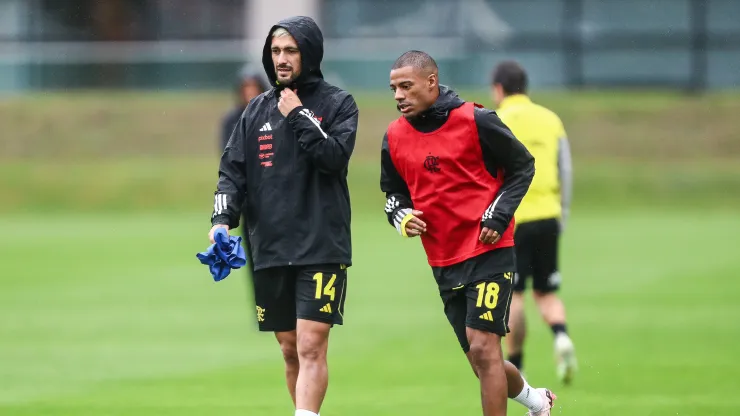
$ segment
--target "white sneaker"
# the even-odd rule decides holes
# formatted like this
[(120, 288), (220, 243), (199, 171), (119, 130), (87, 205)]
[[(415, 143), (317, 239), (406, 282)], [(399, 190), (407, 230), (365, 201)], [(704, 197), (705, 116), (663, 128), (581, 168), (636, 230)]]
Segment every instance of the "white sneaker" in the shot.
[(568, 384), (572, 381), (574, 374), (577, 370), (577, 360), (576, 360), (574, 344), (567, 334), (561, 333), (556, 336), (554, 346), (556, 362), (556, 371), (558, 379), (564, 384)]
[(535, 390), (543, 397), (543, 399), (547, 404), (544, 409), (536, 412), (534, 411), (528, 411), (527, 416), (551, 416), (551, 409), (554, 404), (554, 400), (556, 400), (557, 396), (549, 390), (545, 388), (539, 388)]

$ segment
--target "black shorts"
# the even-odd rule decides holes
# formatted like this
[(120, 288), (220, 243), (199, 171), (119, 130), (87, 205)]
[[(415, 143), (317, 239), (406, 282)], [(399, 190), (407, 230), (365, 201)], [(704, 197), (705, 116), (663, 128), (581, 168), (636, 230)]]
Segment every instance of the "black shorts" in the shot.
[(508, 322), (515, 264), (515, 252), (513, 248), (503, 248), (487, 252), (455, 265), (433, 269), (443, 303), (445, 314), (454, 331), (463, 350), (467, 353), (470, 348), (465, 328), (470, 328), (505, 336), (509, 331)]
[(533, 289), (538, 292), (547, 293), (557, 291), (560, 285), (560, 275), (558, 269), (558, 250), (560, 231), (559, 219), (548, 219), (524, 223), (517, 225), (514, 238), (516, 246), (517, 270), (514, 281), (514, 292), (521, 292), (525, 290), (527, 279), (531, 277), (533, 282)]
[(344, 302), (346, 298), (347, 266), (335, 264), (324, 265), (275, 267), (255, 271), (253, 276), (257, 323), (260, 331), (280, 332), (296, 330), (297, 319), (303, 319), (335, 325), (343, 325)]

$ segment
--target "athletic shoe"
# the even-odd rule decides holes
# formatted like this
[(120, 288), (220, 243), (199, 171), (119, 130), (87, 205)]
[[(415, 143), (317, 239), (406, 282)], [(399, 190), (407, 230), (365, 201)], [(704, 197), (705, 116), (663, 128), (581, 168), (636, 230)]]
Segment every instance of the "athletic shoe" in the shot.
[(565, 334), (561, 333), (556, 336), (554, 346), (556, 361), (557, 362), (556, 371), (558, 379), (564, 384), (568, 384), (572, 381), (574, 374), (577, 370), (577, 361), (576, 359), (574, 345), (571, 339)]
[(526, 416), (551, 416), (551, 409), (553, 406), (554, 401), (558, 397), (548, 389), (544, 388), (539, 388), (535, 390), (542, 395), (543, 399), (547, 404), (546, 408), (542, 410), (537, 412), (531, 411)]

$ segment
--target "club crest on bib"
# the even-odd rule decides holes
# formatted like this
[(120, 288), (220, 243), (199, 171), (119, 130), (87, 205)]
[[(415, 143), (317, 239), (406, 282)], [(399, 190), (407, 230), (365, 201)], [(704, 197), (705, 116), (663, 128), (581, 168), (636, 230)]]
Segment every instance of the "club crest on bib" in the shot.
[(433, 173), (437, 173), (441, 171), (441, 170), (439, 162), (439, 157), (437, 156), (430, 155), (425, 158), (424, 163), (424, 168), (430, 172)]

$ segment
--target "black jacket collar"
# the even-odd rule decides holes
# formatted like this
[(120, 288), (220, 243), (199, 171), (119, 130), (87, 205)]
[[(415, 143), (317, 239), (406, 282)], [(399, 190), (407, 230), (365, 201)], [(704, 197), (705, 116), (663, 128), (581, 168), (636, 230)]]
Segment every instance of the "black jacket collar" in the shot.
[(463, 105), (464, 101), (452, 89), (440, 84), (440, 92), (439, 96), (435, 102), (431, 107), (414, 117), (407, 119), (412, 126), (417, 130), (424, 132), (431, 132), (441, 127), (448, 119), (450, 111)]

